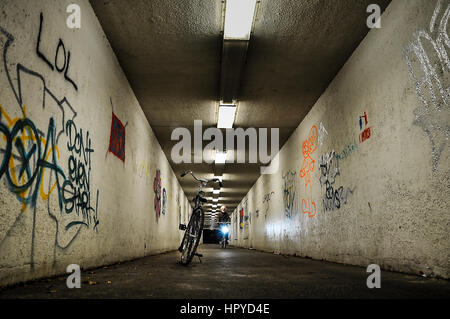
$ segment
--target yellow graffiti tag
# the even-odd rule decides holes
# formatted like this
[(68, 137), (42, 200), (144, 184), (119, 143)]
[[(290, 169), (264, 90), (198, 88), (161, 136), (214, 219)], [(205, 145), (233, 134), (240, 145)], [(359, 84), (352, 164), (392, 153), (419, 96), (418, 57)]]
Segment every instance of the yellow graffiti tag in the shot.
[[(40, 142), (44, 145), (46, 145), (46, 139), (41, 136), (35, 136), (32, 130), (27, 126), (22, 132), (21, 136), (16, 137), (11, 141), (13, 146), (19, 138), (25, 146), (27, 141), (36, 142), (38, 138)], [(22, 175), (21, 178), (16, 175), (16, 171), (18, 167), (15, 162), (14, 158), (11, 154), (8, 164), (10, 177), (13, 183), (17, 186), (21, 181), (22, 185), (26, 183), (25, 180), (25, 174)], [(21, 118), (17, 117), (13, 118), (6, 112), (4, 108), (0, 104), (0, 112), (2, 116), (6, 121), (7, 126), (11, 129), (20, 119), (26, 119), (26, 106), (23, 106), (23, 117)], [(17, 194), (19, 198), (22, 203), (21, 212), (25, 211), (27, 207), (27, 203), (26, 200), (29, 195), (31, 188)], [(43, 177), (40, 181), (40, 195), (43, 200), (47, 200), (57, 184), (57, 181), (53, 184), (48, 193), (45, 193), (43, 186), (44, 182)], [(59, 150), (57, 146), (53, 146), (48, 152), (45, 156), (45, 160), (47, 160), (54, 150), (57, 152), (57, 158), (59, 159), (60, 155)], [(44, 166), (42, 169), (42, 176), (44, 176), (45, 168)], [(6, 136), (3, 136), (3, 139), (6, 143)]]

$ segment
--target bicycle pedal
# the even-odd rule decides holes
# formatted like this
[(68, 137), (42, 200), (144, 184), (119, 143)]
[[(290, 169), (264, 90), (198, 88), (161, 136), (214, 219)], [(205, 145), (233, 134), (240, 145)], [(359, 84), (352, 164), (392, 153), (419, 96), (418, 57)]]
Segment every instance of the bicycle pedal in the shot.
[(179, 229), (182, 230), (186, 230), (186, 228), (187, 228), (185, 224), (179, 224)]

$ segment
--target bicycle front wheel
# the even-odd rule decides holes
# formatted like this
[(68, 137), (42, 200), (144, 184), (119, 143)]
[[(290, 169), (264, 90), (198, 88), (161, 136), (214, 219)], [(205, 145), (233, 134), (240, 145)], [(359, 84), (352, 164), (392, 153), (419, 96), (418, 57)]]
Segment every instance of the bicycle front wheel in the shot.
[(196, 252), (201, 236), (203, 228), (204, 218), (204, 211), (200, 208), (196, 208), (193, 212), (192, 216), (186, 229), (181, 248), (181, 264), (185, 265), (189, 264), (192, 260)]

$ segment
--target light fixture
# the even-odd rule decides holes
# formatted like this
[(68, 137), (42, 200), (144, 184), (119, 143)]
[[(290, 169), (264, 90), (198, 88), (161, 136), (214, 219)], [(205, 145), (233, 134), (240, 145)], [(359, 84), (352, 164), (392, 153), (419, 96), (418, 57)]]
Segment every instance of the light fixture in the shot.
[(218, 202), (218, 198), (213, 198), (213, 202)]
[(220, 189), (218, 190), (214, 189), (213, 192), (213, 194), (220, 194)]
[(224, 40), (249, 40), (255, 11), (256, 4), (256, 0), (226, 0), (225, 16), (224, 35)]
[(215, 179), (219, 179), (222, 183), (222, 176), (214, 176)]
[(224, 164), (226, 162), (227, 152), (216, 151), (215, 162), (215, 164)]
[(213, 206), (212, 204), (212, 208), (217, 208), (217, 205), (215, 203)]
[(220, 104), (219, 107), (218, 120), (217, 127), (220, 128), (232, 128), (234, 123), (236, 111), (236, 105), (232, 104)]

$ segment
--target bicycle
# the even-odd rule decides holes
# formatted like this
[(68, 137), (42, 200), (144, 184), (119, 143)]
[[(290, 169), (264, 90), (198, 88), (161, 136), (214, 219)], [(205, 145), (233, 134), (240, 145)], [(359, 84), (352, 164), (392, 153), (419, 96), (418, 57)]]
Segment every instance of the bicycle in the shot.
[(222, 182), (217, 178), (206, 180), (197, 178), (190, 169), (189, 171), (185, 171), (180, 175), (182, 178), (188, 174), (191, 174), (195, 180), (199, 182), (199, 189), (197, 194), (194, 198), (194, 207), (188, 225), (180, 224), (178, 229), (186, 231), (178, 250), (181, 254), (181, 264), (188, 265), (192, 260), (194, 256), (202, 257), (202, 254), (195, 253), (198, 246), (203, 228), (204, 222), (204, 212), (202, 206), (202, 204), (207, 202), (204, 191), (202, 191), (202, 187), (206, 187), (209, 182), (218, 182), (220, 187), (223, 187)]

